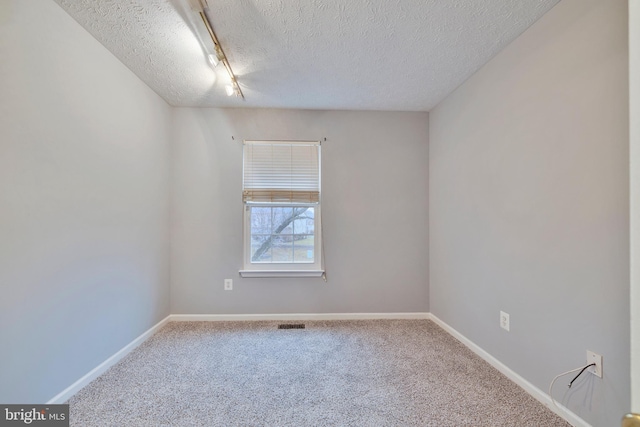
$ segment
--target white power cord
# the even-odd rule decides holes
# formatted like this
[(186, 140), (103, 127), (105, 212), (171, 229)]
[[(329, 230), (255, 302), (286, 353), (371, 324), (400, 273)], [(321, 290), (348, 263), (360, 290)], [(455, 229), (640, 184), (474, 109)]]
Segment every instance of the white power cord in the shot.
[(550, 386), (549, 387), (549, 395), (553, 404), (555, 408), (561, 411), (553, 397), (552, 393), (552, 389), (554, 384), (557, 379), (565, 375), (575, 372), (583, 370), (592, 365), (593, 364), (589, 364), (573, 369), (557, 375), (551, 382)]

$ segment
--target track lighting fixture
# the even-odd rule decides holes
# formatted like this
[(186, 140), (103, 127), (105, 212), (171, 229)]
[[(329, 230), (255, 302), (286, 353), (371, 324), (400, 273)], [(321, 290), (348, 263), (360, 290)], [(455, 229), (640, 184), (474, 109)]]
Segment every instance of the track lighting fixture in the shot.
[(209, 8), (205, 0), (190, 0), (191, 6), (200, 16), (213, 42), (215, 50), (215, 54), (208, 55), (208, 59), (212, 67), (216, 67), (220, 61), (223, 64), (228, 74), (231, 81), (229, 85), (225, 86), (225, 90), (228, 96), (236, 95), (244, 99), (244, 96), (233, 72), (226, 56), (212, 27), (210, 20), (205, 12), (205, 8)]

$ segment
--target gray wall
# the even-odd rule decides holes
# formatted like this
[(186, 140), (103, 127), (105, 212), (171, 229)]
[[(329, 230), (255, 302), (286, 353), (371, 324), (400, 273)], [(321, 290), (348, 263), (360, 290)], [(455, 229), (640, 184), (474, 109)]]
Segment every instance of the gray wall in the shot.
[[(604, 355), (604, 379), (586, 376), (581, 385), (566, 395), (566, 380), (559, 383), (554, 396), (594, 426), (615, 426), (630, 405), (629, 364), (629, 159), (627, 5), (625, 0), (564, 0), (433, 110), (430, 115), (430, 295), (432, 312), (539, 388), (545, 391), (556, 374), (584, 364), (587, 348)], [(511, 333), (499, 328), (499, 309), (511, 314)]]
[(98, 365), (169, 313), (168, 170), (170, 107), (156, 95), (52, 1), (16, 0), (4, 3), (0, 39), (2, 51), (0, 67), (0, 298), (0, 401), (4, 403), (44, 403)]
[[(237, 109), (175, 109), (172, 189), (172, 242), (171, 297), (172, 313), (191, 314), (414, 312), (428, 312), (428, 251), (427, 214), (428, 114), (412, 113)], [(238, 271), (242, 266), (242, 139), (325, 139), (322, 146), (322, 176), (324, 239), (328, 282), (313, 278), (259, 279), (238, 277)], [(234, 278), (234, 291), (223, 291), (224, 278)]]

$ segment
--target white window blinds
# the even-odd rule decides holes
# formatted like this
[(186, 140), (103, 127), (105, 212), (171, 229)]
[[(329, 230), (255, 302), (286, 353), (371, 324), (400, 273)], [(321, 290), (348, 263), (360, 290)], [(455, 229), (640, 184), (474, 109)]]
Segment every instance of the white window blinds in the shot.
[(243, 201), (247, 203), (258, 202), (285, 203), (318, 203), (320, 191), (320, 142), (264, 141), (245, 141), (243, 152)]

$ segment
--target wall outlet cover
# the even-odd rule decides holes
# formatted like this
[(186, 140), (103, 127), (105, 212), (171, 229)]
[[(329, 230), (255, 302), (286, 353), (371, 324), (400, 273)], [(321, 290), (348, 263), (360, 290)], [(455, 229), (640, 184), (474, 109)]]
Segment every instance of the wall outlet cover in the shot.
[(507, 331), (510, 331), (510, 317), (508, 313), (501, 311), (500, 312), (500, 326)]
[(224, 290), (232, 290), (233, 288), (233, 280), (231, 279), (224, 279)]
[(603, 374), (603, 359), (602, 355), (587, 350), (587, 364), (595, 363), (597, 365), (588, 368), (588, 371), (601, 378), (602, 378)]

